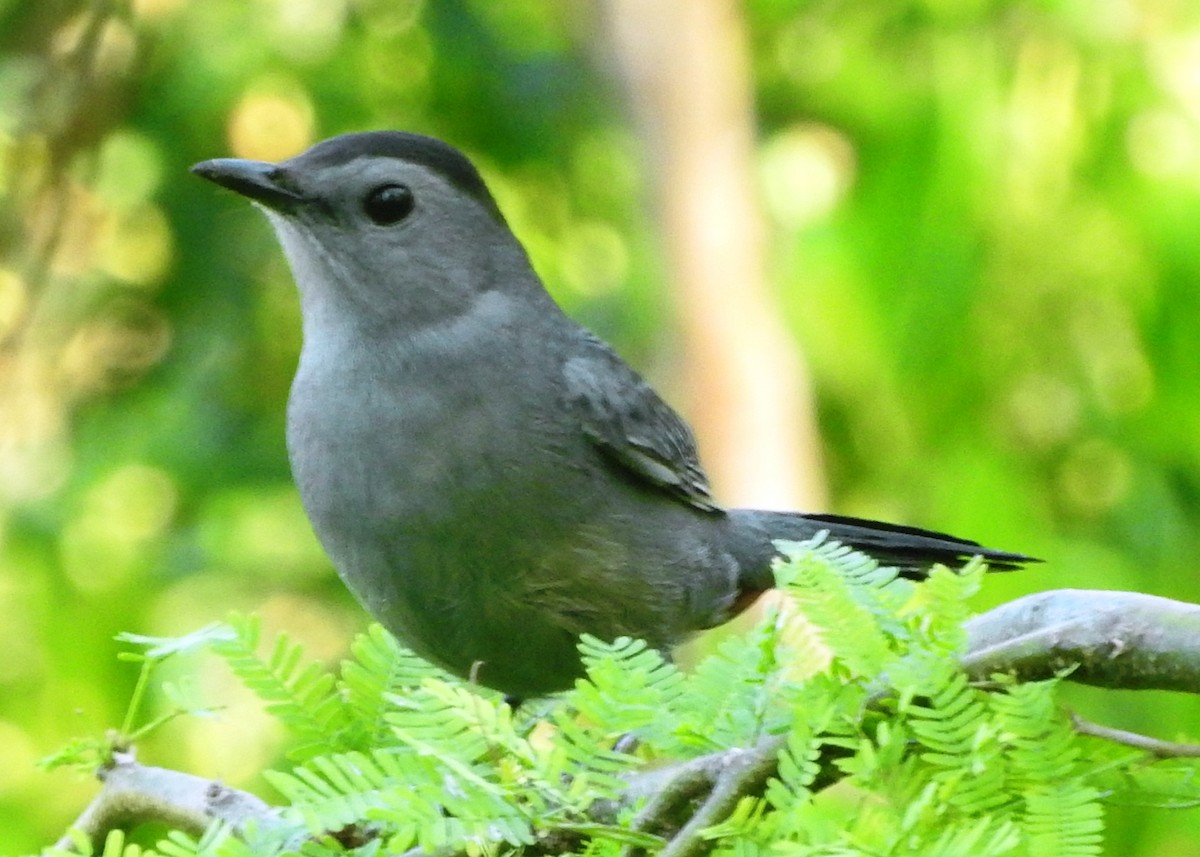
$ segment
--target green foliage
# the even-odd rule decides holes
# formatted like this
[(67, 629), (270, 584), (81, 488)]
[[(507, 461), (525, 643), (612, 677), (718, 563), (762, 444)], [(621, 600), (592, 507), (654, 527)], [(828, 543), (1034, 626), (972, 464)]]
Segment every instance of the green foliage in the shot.
[(260, 624), (254, 617), (235, 616), (230, 621), (231, 635), (213, 645), (213, 651), (222, 656), (243, 683), (266, 703), (268, 712), (284, 723), (300, 742), (293, 755), (304, 758), (341, 741), (347, 727), (346, 710), (335, 692), (336, 680), (318, 662), (305, 661), (302, 647), (284, 635), (278, 636), (266, 657), (259, 656)]
[[(498, 695), (465, 684), (424, 663), (375, 626), (355, 641), (352, 658), (335, 673), (311, 661), (286, 636), (264, 646), (257, 621), (239, 617), (176, 641), (137, 638), (150, 662), (201, 644), (222, 657), (297, 738), (292, 767), (265, 775), (286, 804), (281, 823), (237, 837), (217, 826), (196, 841), (176, 831), (157, 846), (166, 857), (249, 857), (253, 855), (406, 852), (479, 854), (526, 848), (608, 856), (629, 845), (656, 851), (666, 841), (630, 826), (643, 804), (623, 797), (651, 769), (668, 791), (675, 766), (735, 748), (779, 747), (774, 776), (762, 787), (739, 793), (731, 814), (700, 833), (720, 855), (844, 855), (906, 853), (929, 855), (1100, 855), (1106, 795), (1170, 806), (1200, 801), (1196, 762), (1156, 763), (1146, 755), (1077, 734), (1058, 700), (1059, 680), (1020, 684), (999, 675), (984, 688), (972, 685), (958, 667), (966, 598), (978, 588), (984, 569), (976, 563), (959, 576), (939, 568), (917, 585), (838, 545), (817, 540), (787, 547), (777, 575), (791, 602), (769, 611), (747, 635), (732, 639), (687, 675), (640, 641), (583, 639), (580, 646), (588, 678), (538, 712), (516, 714)], [(113, 857), (138, 857), (129, 848)]]
[[(169, 852), (157, 852), (129, 841), (126, 832), (117, 828), (108, 832), (103, 847), (98, 850), (94, 849), (87, 837), (72, 830), (69, 836), (70, 847), (55, 846), (43, 852), (44, 857), (156, 857)], [(186, 857), (183, 853), (174, 857)]]

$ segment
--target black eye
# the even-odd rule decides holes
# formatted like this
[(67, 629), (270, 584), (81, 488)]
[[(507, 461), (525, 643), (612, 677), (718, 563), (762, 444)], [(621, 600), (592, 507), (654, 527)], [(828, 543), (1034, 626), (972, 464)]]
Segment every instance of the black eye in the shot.
[(406, 186), (398, 184), (390, 184), (374, 188), (364, 199), (363, 208), (368, 217), (378, 225), (391, 225), (404, 219), (414, 208), (414, 198), (410, 189)]

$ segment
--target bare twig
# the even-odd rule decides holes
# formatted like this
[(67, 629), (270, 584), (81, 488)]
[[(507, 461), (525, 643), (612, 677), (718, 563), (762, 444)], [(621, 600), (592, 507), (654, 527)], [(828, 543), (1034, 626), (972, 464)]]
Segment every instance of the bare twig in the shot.
[(1148, 736), (1087, 721), (1076, 714), (1072, 714), (1072, 724), (1076, 732), (1110, 741), (1141, 750), (1160, 758), (1200, 758), (1200, 744), (1170, 742)]

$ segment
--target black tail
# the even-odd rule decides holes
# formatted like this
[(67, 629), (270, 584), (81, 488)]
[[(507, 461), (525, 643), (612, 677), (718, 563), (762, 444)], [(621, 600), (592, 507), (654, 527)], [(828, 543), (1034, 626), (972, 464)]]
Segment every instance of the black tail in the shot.
[(938, 563), (957, 568), (976, 556), (981, 556), (993, 571), (1011, 571), (1041, 560), (1020, 554), (984, 547), (976, 542), (929, 530), (837, 515), (755, 511), (756, 524), (765, 529), (772, 539), (806, 539), (825, 529), (832, 539), (869, 555), (883, 565), (897, 567), (905, 577), (923, 577), (929, 566)]

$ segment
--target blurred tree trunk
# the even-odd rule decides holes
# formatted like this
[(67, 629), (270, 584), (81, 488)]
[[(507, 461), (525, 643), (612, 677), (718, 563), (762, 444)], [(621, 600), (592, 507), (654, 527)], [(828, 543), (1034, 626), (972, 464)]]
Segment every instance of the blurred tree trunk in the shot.
[(776, 314), (765, 271), (763, 218), (757, 197), (754, 161), (754, 116), (746, 32), (739, 3), (732, 0), (599, 0), (602, 24), (617, 71), (625, 85), (650, 156), (673, 291), (684, 339), (686, 404), (719, 498), (728, 504), (814, 509), (823, 506), (825, 491), (811, 397), (805, 367)]

